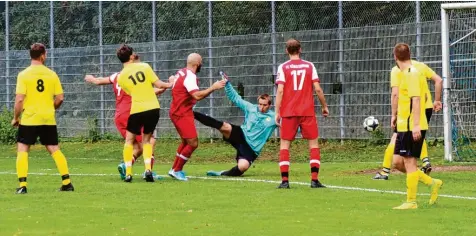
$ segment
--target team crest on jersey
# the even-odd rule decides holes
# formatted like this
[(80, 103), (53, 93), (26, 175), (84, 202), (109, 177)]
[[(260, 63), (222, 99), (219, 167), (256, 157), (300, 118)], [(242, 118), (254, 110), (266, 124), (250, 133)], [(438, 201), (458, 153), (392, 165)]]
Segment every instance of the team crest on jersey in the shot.
[(268, 117), (266, 119), (267, 122), (271, 121), (271, 119), (272, 118)]

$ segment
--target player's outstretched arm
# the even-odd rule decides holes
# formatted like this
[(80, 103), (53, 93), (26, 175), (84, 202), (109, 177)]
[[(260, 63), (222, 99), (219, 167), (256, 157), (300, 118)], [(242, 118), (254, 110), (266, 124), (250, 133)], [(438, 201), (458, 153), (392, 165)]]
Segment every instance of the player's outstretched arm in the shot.
[(157, 79), (153, 84), (156, 88), (160, 89), (164, 89), (164, 91), (167, 89), (172, 87), (173, 85), (173, 83), (168, 82), (164, 82), (159, 79)]
[(223, 79), (221, 80), (216, 82), (210, 87), (204, 90), (199, 91), (195, 92), (192, 94), (191, 95), (194, 99), (198, 101), (203, 99), (210, 95), (213, 91), (221, 89), (224, 87), (227, 81)]
[(86, 75), (84, 79), (87, 83), (95, 84), (96, 85), (101, 85), (112, 84), (112, 83), (108, 77), (95, 77), (92, 75)]
[(313, 83), (315, 90), (315, 91), (320, 102), (323, 116), (326, 117), (329, 115), (328, 105), (327, 105), (324, 93), (318, 81)]
[(166, 89), (161, 88), (163, 89), (155, 88), (154, 86), (154, 91), (156, 95), (160, 95), (166, 91)]
[(434, 105), (433, 107), (435, 112), (437, 112), (441, 110), (442, 108), (441, 100), (442, 90), (442, 79), (439, 75), (435, 73), (431, 78), (433, 80), (435, 87), (435, 92)]
[(249, 102), (245, 101), (236, 91), (233, 87), (230, 82), (227, 82), (225, 86), (225, 92), (227, 96), (230, 100), (234, 104), (242, 110), (247, 110), (248, 108), (254, 106)]

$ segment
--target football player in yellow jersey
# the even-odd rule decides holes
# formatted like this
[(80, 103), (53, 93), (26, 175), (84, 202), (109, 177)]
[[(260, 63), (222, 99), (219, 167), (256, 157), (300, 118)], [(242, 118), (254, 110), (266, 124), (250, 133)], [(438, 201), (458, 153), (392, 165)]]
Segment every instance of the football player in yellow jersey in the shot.
[(394, 49), (394, 57), (398, 67), (403, 74), (398, 89), (398, 101), (392, 100), (392, 128), (397, 127), (397, 136), (394, 153), (394, 164), (397, 169), (407, 174), (406, 182), (407, 188), (407, 201), (394, 209), (417, 209), (416, 196), (419, 181), (431, 187), (430, 205), (434, 204), (437, 199), (439, 190), (442, 184), (441, 180), (432, 178), (417, 168), (417, 159), (421, 154), (426, 132), (428, 129), (428, 125), (425, 113), (425, 108), (427, 93), (425, 87), (427, 83), (424, 74), (413, 65), (410, 56), (410, 50), (408, 44), (398, 43)]
[(137, 135), (143, 134), (142, 145), (145, 168), (145, 173), (144, 177), (147, 182), (154, 182), (151, 165), (152, 151), (152, 147), (150, 140), (160, 117), (160, 105), (155, 93), (154, 86), (159, 89), (166, 89), (171, 87), (172, 83), (161, 82), (148, 63), (134, 63), (135, 57), (132, 46), (122, 45), (117, 51), (117, 55), (119, 59), (123, 64), (123, 70), (119, 73), (118, 83), (122, 90), (131, 96), (132, 103), (127, 125), (126, 139), (123, 152), (123, 156), (126, 167), (126, 173), (125, 182), (132, 182), (132, 176), (133, 143)]
[(20, 183), (20, 187), (16, 189), (16, 194), (27, 194), (28, 155), (31, 145), (34, 145), (39, 137), (41, 144), (45, 146), (48, 151), (52, 156), (56, 164), (62, 179), (62, 185), (59, 191), (74, 191), (73, 185), (71, 184), (67, 162), (65, 157), (59, 148), (58, 143), (58, 136), (55, 118), (55, 110), (60, 107), (64, 99), (64, 93), (59, 78), (56, 73), (45, 66), (44, 63), (46, 59), (46, 50), (44, 45), (39, 43), (34, 43), (30, 49), (31, 65), (19, 73), (17, 79), (15, 104), (12, 125), (18, 127), (17, 142), (17, 157), (16, 166), (18, 179)]
[[(432, 97), (427, 83), (424, 84), (424, 89), (426, 92), (426, 101), (425, 105), (426, 109), (425, 114), (429, 124), (433, 111), (437, 112), (441, 110), (442, 106), (441, 102), (442, 86), (442, 78), (424, 63), (413, 60), (411, 60), (411, 64), (421, 73), (423, 74), (425, 78), (434, 82), (435, 88), (435, 100), (433, 104)], [(394, 149), (395, 149), (395, 142), (397, 135), (396, 129), (388, 146), (384, 154), (384, 158), (382, 170), (375, 175), (372, 179), (379, 180), (388, 180), (391, 168)], [(403, 73), (397, 66), (392, 68), (391, 75), (392, 101), (398, 99), (398, 89)], [(423, 144), (422, 152), (420, 158), (423, 163), (421, 170), (429, 175), (432, 169), (428, 155), (426, 140)]]

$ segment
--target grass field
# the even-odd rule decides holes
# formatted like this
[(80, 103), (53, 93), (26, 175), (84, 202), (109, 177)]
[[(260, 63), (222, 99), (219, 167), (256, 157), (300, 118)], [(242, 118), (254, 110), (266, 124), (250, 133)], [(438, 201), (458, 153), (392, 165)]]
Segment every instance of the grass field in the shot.
[[(263, 155), (243, 177), (231, 179), (221, 178), (206, 178), (205, 172), (211, 169), (218, 170), (227, 169), (233, 166), (234, 152), (232, 148), (222, 143), (202, 143), (185, 170), (193, 178), (188, 182), (178, 182), (169, 178), (153, 183), (146, 183), (137, 175), (131, 185), (121, 182), (115, 168), (121, 159), (122, 143), (118, 142), (90, 143), (63, 143), (62, 148), (69, 162), (75, 192), (56, 192), (61, 183), (53, 161), (40, 146), (35, 146), (30, 154), (28, 195), (13, 195), (17, 182), (15, 171), (15, 146), (0, 146), (0, 235), (144, 235), (148, 234), (165, 235), (445, 235), (475, 235), (476, 203), (476, 174), (469, 171), (448, 172), (433, 172), (432, 176), (445, 180), (438, 205), (428, 206), (429, 196), (423, 195), (418, 196), (419, 209), (410, 211), (397, 211), (390, 209), (405, 201), (405, 175), (394, 173), (389, 181), (372, 181), (373, 169), (379, 168), (384, 146), (369, 146), (359, 142), (350, 142), (343, 146), (337, 143), (329, 142), (322, 145), (322, 166), (320, 176), (321, 181), (330, 187), (326, 189), (309, 189), (309, 167), (307, 159), (307, 149), (305, 143), (298, 143), (291, 149), (291, 162), (290, 179), (293, 183), (290, 190), (275, 189), (280, 179), (277, 161), (277, 143), (269, 143)], [(156, 170), (163, 176), (170, 167), (177, 141), (161, 141), (155, 150), (158, 161)], [(437, 166), (449, 166), (442, 159), (442, 146), (430, 148), (431, 157)], [(141, 161), (134, 167), (135, 174), (142, 174), (143, 166)], [(419, 194), (428, 194), (430, 189), (420, 183)]]

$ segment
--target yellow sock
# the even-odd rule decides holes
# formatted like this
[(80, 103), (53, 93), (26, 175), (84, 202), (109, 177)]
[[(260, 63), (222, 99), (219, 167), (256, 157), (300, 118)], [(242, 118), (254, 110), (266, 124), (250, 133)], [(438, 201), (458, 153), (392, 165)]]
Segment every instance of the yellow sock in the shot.
[(423, 141), (422, 149), (420, 157), (421, 160), (424, 161), (424, 159), (428, 157), (428, 153), (427, 144), (426, 140)]
[(126, 166), (126, 175), (132, 175), (132, 168), (133, 150), (133, 146), (129, 144), (125, 144), (124, 147), (123, 152), (123, 156), (124, 162)]
[(407, 187), (407, 202), (416, 202), (416, 197), (418, 188), (418, 184), (419, 176), (418, 172), (413, 172), (411, 173), (407, 173), (407, 177), (406, 181)]
[(28, 153), (26, 152), (18, 152), (17, 155), (16, 165), (17, 175), (18, 178), (20, 183), (20, 187), (25, 187), (27, 186), (27, 182), (28, 164)]
[(145, 166), (145, 170), (149, 170), (153, 169), (151, 167), (152, 149), (152, 146), (149, 142), (148, 144), (143, 144), (143, 154)]
[(383, 173), (381, 174), (389, 174), (391, 169), (392, 162), (394, 153), (395, 145), (395, 144), (390, 143), (392, 144), (389, 144), (385, 151), (384, 158), (382, 165), (383, 167), (382, 171)]
[(52, 154), (52, 158), (53, 158), (56, 164), (57, 168), (59, 172), (62, 177), (62, 184), (65, 185), (69, 184), (71, 182), (69, 176), (69, 172), (67, 162), (65, 157), (61, 150), (57, 150)]
[(419, 180), (423, 183), (429, 186), (433, 184), (433, 180), (430, 176), (426, 175), (423, 171), (419, 170), (417, 170), (419, 176)]

